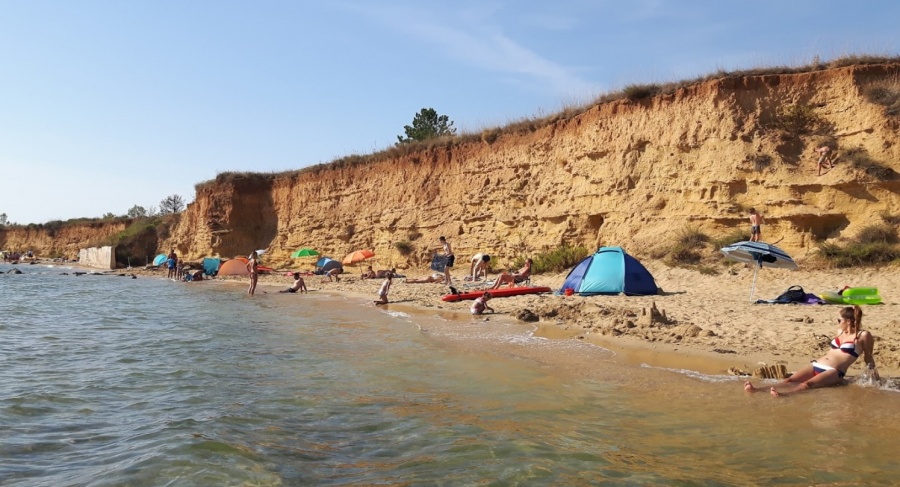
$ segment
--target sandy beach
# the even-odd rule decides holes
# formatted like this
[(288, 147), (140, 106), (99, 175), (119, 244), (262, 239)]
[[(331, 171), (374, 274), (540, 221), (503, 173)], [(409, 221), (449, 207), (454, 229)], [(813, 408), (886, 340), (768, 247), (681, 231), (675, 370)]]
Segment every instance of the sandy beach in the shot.
[[(752, 304), (750, 298), (753, 269), (746, 265), (721, 266), (718, 276), (652, 262), (645, 262), (663, 293), (646, 297), (533, 295), (493, 299), (490, 303), (497, 313), (473, 319), (468, 311), (471, 301), (443, 302), (439, 298), (448, 291), (446, 285), (431, 283), (406, 283), (404, 278), (394, 279), (389, 296), (390, 306), (457, 314), (459, 320), (517, 321), (523, 310), (529, 310), (539, 320), (522, 324), (536, 328), (535, 334), (552, 339), (584, 340), (616, 351), (621, 360), (637, 363), (682, 368), (710, 374), (747, 374), (765, 377), (778, 372), (770, 367), (782, 365), (790, 372), (821, 356), (836, 333), (839, 305)], [(900, 373), (900, 331), (895, 293), (900, 287), (900, 274), (883, 269), (870, 268), (858, 270), (760, 270), (754, 299), (773, 299), (793, 285), (800, 285), (808, 292), (819, 293), (844, 287), (878, 287), (884, 300), (884, 304), (864, 306), (863, 327), (876, 336), (875, 357), (882, 378), (896, 378)], [(368, 302), (375, 300), (383, 279), (360, 279), (358, 269), (342, 275), (341, 282), (331, 282), (321, 276), (306, 276), (305, 281), (311, 292), (338, 293)], [(261, 277), (257, 293), (273, 293), (290, 285), (293, 279), (281, 270)], [(533, 276), (532, 285), (558, 289), (566, 277), (562, 274)], [(409, 278), (422, 278), (431, 273), (425, 269), (418, 271), (399, 271)], [(849, 370), (850, 377), (862, 371), (861, 359)], [(140, 269), (137, 274), (158, 275), (165, 271)], [(227, 277), (231, 282), (246, 284), (247, 277)], [(464, 283), (461, 289), (474, 290), (481, 284)]]
[[(900, 376), (900, 320), (894, 291), (900, 289), (900, 273), (881, 268), (842, 270), (785, 270), (761, 269), (751, 303), (752, 266), (742, 264), (721, 267), (715, 276), (651, 261), (644, 263), (663, 292), (655, 296), (568, 296), (548, 294), (496, 298), (489, 303), (496, 311), (474, 319), (468, 311), (472, 301), (444, 302), (439, 298), (448, 292), (446, 285), (434, 283), (406, 283), (406, 278), (422, 278), (431, 274), (427, 269), (398, 271), (406, 277), (393, 279), (388, 305), (421, 312), (438, 311), (460, 320), (520, 322), (535, 329), (534, 334), (550, 339), (587, 341), (617, 352), (618, 359), (625, 362), (686, 369), (709, 374), (751, 375), (760, 378), (773, 378), (781, 365), (788, 373), (823, 355), (837, 331), (837, 317), (842, 305), (755, 304), (756, 299), (773, 299), (793, 285), (801, 285), (805, 291), (816, 294), (845, 287), (878, 287), (884, 303), (864, 306), (863, 327), (876, 337), (874, 356), (881, 376), (895, 382)], [(310, 291), (339, 294), (373, 304), (383, 279), (360, 279), (359, 269), (351, 269), (337, 283), (316, 275), (303, 276)], [(294, 282), (284, 269), (260, 276), (257, 294), (276, 293)], [(534, 275), (532, 285), (560, 289), (567, 273)], [(134, 268), (102, 273), (164, 277), (166, 270)], [(249, 282), (246, 276), (217, 278), (243, 287)], [(464, 282), (458, 287), (466, 292), (482, 288), (483, 283)], [(862, 372), (862, 360), (850, 367), (849, 377)], [(520, 319), (525, 309), (533, 315), (529, 321)]]

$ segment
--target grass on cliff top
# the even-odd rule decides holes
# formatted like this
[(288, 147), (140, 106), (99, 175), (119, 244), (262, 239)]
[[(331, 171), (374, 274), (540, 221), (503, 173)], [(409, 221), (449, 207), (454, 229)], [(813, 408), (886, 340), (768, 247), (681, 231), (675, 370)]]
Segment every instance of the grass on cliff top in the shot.
[[(296, 170), (275, 173), (225, 172), (218, 174), (215, 179), (197, 183), (194, 188), (198, 190), (214, 184), (248, 181), (269, 182), (274, 180), (297, 178), (305, 174), (315, 174), (325, 171), (346, 169), (403, 157), (412, 156), (412, 163), (422, 163), (421, 157), (425, 152), (477, 142), (492, 144), (505, 135), (519, 135), (532, 133), (561, 121), (569, 120), (597, 106), (625, 99), (636, 101), (661, 95), (671, 94), (682, 88), (717, 79), (804, 73), (850, 66), (896, 63), (900, 62), (900, 56), (884, 56), (861, 54), (853, 54), (825, 61), (816, 56), (810, 63), (794, 66), (773, 66), (731, 71), (721, 70), (691, 79), (664, 83), (631, 84), (617, 91), (608, 92), (586, 103), (569, 105), (552, 114), (527, 117), (510, 122), (501, 127), (486, 127), (476, 132), (466, 132), (454, 137), (445, 137), (392, 146), (370, 154), (353, 154), (339, 158), (327, 163), (318, 164)], [(880, 104), (895, 105), (900, 95), (894, 96), (893, 85), (889, 85), (887, 89), (866, 94), (878, 100)]]

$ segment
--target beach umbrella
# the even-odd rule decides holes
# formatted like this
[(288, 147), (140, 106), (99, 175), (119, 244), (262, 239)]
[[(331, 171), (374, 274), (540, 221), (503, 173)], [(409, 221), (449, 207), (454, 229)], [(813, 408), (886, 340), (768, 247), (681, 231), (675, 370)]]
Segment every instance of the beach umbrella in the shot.
[(321, 255), (318, 251), (312, 249), (306, 248), (302, 248), (292, 253), (291, 256), (292, 258), (311, 257)]
[(366, 249), (362, 249), (353, 252), (349, 254), (343, 259), (342, 264), (352, 264), (360, 262), (370, 258), (375, 255), (373, 251)]
[(165, 254), (158, 254), (154, 259), (153, 261), (153, 265), (158, 266), (163, 264), (167, 259), (167, 255)]
[(750, 296), (751, 302), (754, 293), (757, 276), (760, 268), (765, 267), (788, 269), (797, 269), (798, 267), (792, 258), (783, 250), (773, 245), (761, 242), (745, 241), (741, 241), (722, 248), (721, 251), (728, 259), (740, 262), (751, 263), (755, 264)]

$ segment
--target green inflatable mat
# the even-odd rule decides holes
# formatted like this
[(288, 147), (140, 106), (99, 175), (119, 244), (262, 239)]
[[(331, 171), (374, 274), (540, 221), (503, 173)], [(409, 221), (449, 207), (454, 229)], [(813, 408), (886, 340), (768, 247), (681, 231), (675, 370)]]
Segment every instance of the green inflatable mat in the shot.
[(841, 292), (837, 291), (830, 291), (823, 293), (820, 297), (828, 303), (839, 304), (854, 304), (859, 305), (878, 304), (882, 303), (882, 299), (877, 288), (869, 287), (860, 287), (856, 288), (847, 288)]

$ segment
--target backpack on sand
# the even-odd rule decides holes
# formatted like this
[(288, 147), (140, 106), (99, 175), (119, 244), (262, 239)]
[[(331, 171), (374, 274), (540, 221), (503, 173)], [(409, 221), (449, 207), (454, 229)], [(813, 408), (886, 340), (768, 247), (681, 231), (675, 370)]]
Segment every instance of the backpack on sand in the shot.
[(802, 287), (798, 285), (794, 285), (789, 287), (786, 291), (777, 297), (774, 301), (780, 303), (806, 302), (806, 294)]

